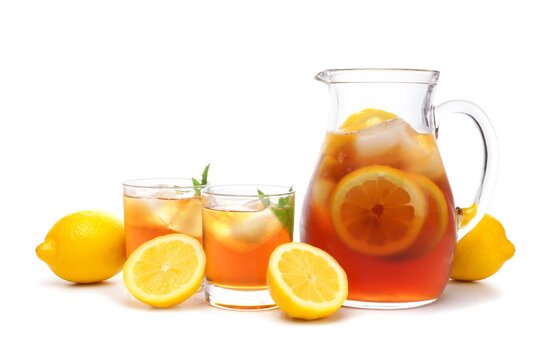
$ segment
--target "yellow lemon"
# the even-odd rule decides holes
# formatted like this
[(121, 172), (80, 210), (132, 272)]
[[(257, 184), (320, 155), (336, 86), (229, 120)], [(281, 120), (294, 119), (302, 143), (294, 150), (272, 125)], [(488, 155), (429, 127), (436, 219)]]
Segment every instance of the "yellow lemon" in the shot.
[(346, 299), (348, 294), (348, 286), (346, 273), (332, 256), (320, 249), (304, 243), (288, 243), (278, 246), (273, 252), (269, 261), (267, 273), (267, 283), (270, 294), (280, 309), (290, 316), (296, 318), (310, 320), (321, 318), (331, 315), (339, 309)]
[(179, 304), (191, 296), (199, 289), (204, 277), (206, 260), (203, 248), (198, 239), (182, 234), (172, 234), (158, 237), (144, 243), (132, 253), (125, 264), (123, 277), (125, 285), (132, 295), (142, 302), (155, 307), (166, 308)]
[(472, 281), (484, 279), (496, 273), (506, 261), (513, 257), (515, 250), (514, 245), (507, 239), (505, 231), (503, 227), (499, 221), (490, 215), (486, 214), (476, 227), (475, 227), (457, 243), (454, 258), (453, 267), (450, 275), (452, 279), (464, 281)]
[(368, 108), (361, 111), (355, 113), (349, 116), (342, 124), (339, 129), (346, 132), (358, 131), (363, 129), (383, 122), (389, 120), (396, 119), (398, 116), (392, 113), (381, 110), (370, 108)]
[(92, 283), (105, 280), (120, 272), (125, 261), (125, 249), (124, 228), (122, 222), (112, 215), (97, 211), (80, 211), (66, 216), (59, 220), (49, 231), (44, 241), (36, 249), (37, 256), (50, 266), (53, 272), (62, 279), (78, 283)]

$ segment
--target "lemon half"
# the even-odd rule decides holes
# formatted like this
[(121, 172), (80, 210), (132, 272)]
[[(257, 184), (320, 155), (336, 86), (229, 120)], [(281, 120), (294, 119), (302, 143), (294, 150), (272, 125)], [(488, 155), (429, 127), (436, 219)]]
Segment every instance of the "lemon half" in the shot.
[(326, 317), (337, 311), (348, 297), (348, 286), (346, 273), (333, 257), (324, 251), (308, 244), (300, 243), (287, 243), (279, 246), (275, 249), (270, 257), (267, 274), (267, 283), (270, 294), (280, 309), (290, 316), (296, 318), (310, 320)]
[(124, 282), (129, 292), (139, 300), (154, 307), (166, 308), (179, 304), (191, 296), (199, 289), (204, 277), (206, 258), (201, 244), (197, 239), (183, 234), (171, 234), (158, 237), (144, 243), (131, 254), (124, 267)]

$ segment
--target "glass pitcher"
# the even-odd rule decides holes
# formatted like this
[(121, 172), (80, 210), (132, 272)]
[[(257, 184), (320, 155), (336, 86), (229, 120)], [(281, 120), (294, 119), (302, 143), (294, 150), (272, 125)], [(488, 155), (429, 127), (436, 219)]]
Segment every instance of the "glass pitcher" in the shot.
[[(345, 305), (353, 307), (380, 308), (405, 308), (425, 305), (438, 299), (446, 286), (449, 277), (456, 240), (463, 235), (483, 217), (494, 186), (496, 167), (496, 137), (489, 120), (480, 108), (467, 101), (453, 100), (434, 107), (431, 98), (439, 75), (439, 71), (404, 69), (339, 69), (322, 71), (315, 78), (328, 85), (331, 97), (328, 129), (320, 155), (305, 198), (301, 222), (301, 240), (323, 249), (333, 255), (346, 271), (349, 283), (349, 295)], [(437, 117), (451, 113), (466, 114), (476, 123), (481, 132), (485, 151), (483, 171), (480, 186), (472, 206), (464, 210), (455, 207), (451, 189), (436, 142), (438, 127)]]

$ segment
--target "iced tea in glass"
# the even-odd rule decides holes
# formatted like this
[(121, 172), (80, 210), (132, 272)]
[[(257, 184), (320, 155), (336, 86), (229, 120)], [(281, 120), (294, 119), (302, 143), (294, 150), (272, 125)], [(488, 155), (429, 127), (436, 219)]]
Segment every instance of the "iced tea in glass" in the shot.
[(370, 302), (407, 303), (437, 298), (446, 284), (456, 236), (456, 226), (453, 200), (448, 181), (433, 135), (418, 133), (402, 119), (390, 119), (357, 131), (347, 132), (328, 132), (317, 168), (308, 193), (310, 200), (305, 203), (304, 228), (305, 239), (311, 244), (330, 251), (347, 271), (349, 286), (349, 298)]
[(126, 242), (126, 255), (128, 256), (141, 244), (158, 236), (174, 233), (186, 234), (202, 241), (202, 207), (200, 193), (204, 186), (194, 186), (191, 179), (140, 179), (123, 182), (124, 219)]
[(294, 214), (294, 191), (286, 187), (259, 185), (224, 185), (222, 186), (210, 186), (203, 191), (203, 244), (207, 258), (206, 277), (206, 297), (210, 304), (218, 307), (251, 310), (274, 308), (276, 303), (269, 296), (266, 285), (266, 271), (270, 255), (278, 245), (292, 241)]

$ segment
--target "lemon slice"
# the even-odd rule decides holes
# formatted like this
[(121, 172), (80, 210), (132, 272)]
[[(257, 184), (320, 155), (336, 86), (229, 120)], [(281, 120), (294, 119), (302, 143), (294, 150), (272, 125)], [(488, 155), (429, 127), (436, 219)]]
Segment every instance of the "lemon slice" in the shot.
[(346, 132), (350, 132), (362, 130), (362, 129), (373, 126), (388, 120), (396, 119), (398, 116), (392, 113), (377, 109), (368, 108), (361, 111), (355, 113), (349, 116), (342, 124), (339, 129)]
[(273, 299), (280, 308), (291, 317), (310, 320), (326, 317), (337, 311), (348, 297), (348, 286), (346, 273), (333, 257), (324, 251), (310, 245), (302, 243), (288, 243), (278, 246), (273, 252), (269, 261), (267, 275), (267, 283), (269, 291)]
[(375, 256), (390, 256), (401, 252), (413, 244), (421, 230), (426, 218), (428, 205), (421, 187), (417, 185), (413, 178), (403, 171), (385, 166), (374, 165), (359, 169), (345, 176), (338, 184), (332, 196), (331, 205), (331, 216), (336, 230), (342, 241), (352, 249), (365, 254)]
[(441, 189), (432, 181), (428, 178), (422, 175), (410, 174), (416, 183), (423, 191), (426, 201), (427, 206), (426, 217), (423, 227), (417, 236), (416, 241), (403, 252), (397, 255), (405, 257), (417, 257), (426, 253), (432, 249), (442, 240), (443, 236), (449, 232), (455, 233), (455, 229), (448, 229), (449, 222), (451, 215), (449, 211), (449, 206)]
[(183, 234), (171, 234), (158, 237), (144, 243), (131, 254), (124, 266), (124, 282), (129, 292), (139, 300), (151, 306), (163, 308), (174, 306), (187, 299), (198, 290), (203, 280), (206, 260), (202, 246), (197, 239)]

